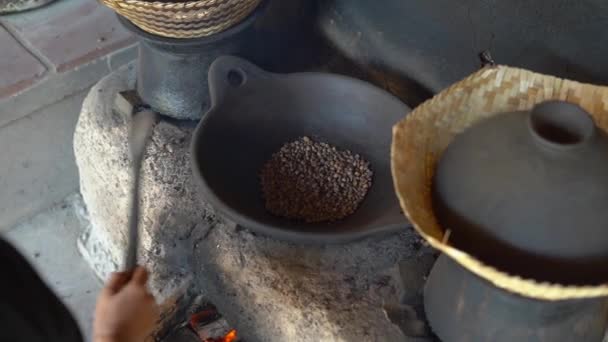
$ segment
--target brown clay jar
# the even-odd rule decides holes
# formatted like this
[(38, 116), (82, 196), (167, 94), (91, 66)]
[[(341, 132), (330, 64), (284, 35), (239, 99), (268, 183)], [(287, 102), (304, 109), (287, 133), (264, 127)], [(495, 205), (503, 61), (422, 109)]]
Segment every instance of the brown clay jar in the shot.
[(436, 215), (442, 227), (450, 230), (449, 243), (491, 265), (509, 273), (538, 280), (573, 285), (588, 285), (608, 281), (608, 218), (608, 136), (596, 127), (590, 115), (578, 106), (566, 102), (552, 101), (539, 104), (530, 111), (499, 114), (476, 124), (457, 136), (442, 155), (436, 171), (433, 186)]

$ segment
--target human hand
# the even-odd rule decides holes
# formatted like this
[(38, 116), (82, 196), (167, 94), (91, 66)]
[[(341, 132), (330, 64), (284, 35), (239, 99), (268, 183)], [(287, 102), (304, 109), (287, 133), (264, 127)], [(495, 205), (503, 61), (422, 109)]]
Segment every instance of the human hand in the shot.
[(95, 342), (142, 342), (152, 333), (159, 318), (159, 308), (146, 286), (148, 272), (142, 267), (137, 267), (134, 271), (113, 273), (98, 297), (93, 328)]

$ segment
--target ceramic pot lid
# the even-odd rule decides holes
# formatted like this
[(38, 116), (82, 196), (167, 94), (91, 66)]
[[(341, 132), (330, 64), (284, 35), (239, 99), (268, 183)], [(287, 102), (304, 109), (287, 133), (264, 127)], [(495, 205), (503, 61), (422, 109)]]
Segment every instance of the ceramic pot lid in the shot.
[(549, 101), (535, 106), (532, 110), (498, 114), (478, 123), (457, 135), (442, 155), (433, 182), (433, 198), (437, 217), (441, 225), (451, 230), (450, 241), (457, 247), (512, 273), (547, 281), (573, 284), (600, 281), (608, 278), (608, 272), (603, 272), (608, 261), (608, 160), (608, 139), (604, 133), (596, 128), (591, 117), (579, 106), (561, 101)]

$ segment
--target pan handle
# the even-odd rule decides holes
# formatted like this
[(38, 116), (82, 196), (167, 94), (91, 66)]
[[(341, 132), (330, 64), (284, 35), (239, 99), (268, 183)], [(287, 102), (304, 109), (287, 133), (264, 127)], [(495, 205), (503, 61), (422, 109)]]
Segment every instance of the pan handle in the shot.
[(208, 79), (212, 107), (219, 106), (229, 92), (243, 86), (250, 81), (255, 79), (268, 78), (271, 74), (264, 71), (255, 65), (244, 59), (232, 56), (221, 56), (212, 63), (209, 70)]

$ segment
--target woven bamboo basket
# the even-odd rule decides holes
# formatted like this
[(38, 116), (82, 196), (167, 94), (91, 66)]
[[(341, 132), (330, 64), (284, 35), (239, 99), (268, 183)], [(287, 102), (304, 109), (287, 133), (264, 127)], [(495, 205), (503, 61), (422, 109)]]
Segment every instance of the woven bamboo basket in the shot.
[(118, 13), (146, 32), (165, 37), (174, 38), (197, 38), (209, 36), (223, 31), (239, 23), (255, 10), (262, 0), (203, 0), (174, 3), (164, 2), (152, 2), (137, 0), (99, 0), (104, 4), (113, 9)]
[(528, 297), (544, 300), (557, 300), (598, 297), (608, 295), (608, 284), (577, 286), (540, 282), (504, 272), (449, 244), (449, 233), (440, 226), (433, 212), (431, 193), (431, 184), (435, 168), (441, 154), (455, 136), (480, 120), (500, 113), (532, 109), (535, 104), (548, 100), (561, 100), (576, 103), (593, 115), (595, 123), (602, 129), (608, 131), (608, 87), (585, 84), (505, 66), (496, 66), (482, 69), (438, 94), (418, 107), (393, 128), (393, 139), (391, 155), (392, 169), (395, 188), (404, 212), (416, 229), (428, 242), (467, 269), (502, 289)]

